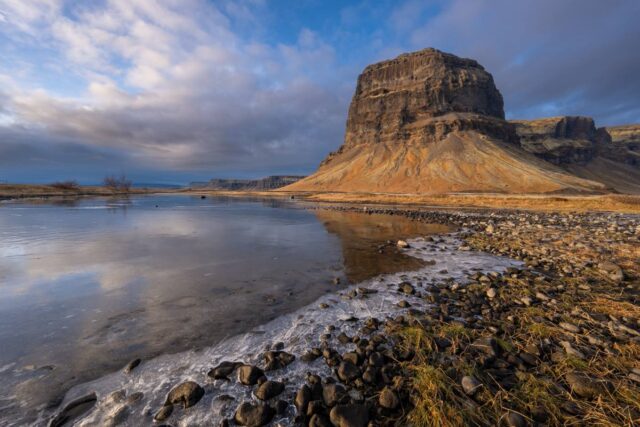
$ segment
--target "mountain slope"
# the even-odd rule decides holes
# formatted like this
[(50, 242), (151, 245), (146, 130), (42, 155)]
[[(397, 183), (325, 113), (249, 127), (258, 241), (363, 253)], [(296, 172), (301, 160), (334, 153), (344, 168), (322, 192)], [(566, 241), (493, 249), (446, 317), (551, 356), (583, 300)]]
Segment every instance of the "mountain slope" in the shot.
[(307, 191), (327, 191), (415, 193), (477, 192), (540, 193), (571, 190), (578, 192), (599, 192), (607, 190), (603, 184), (573, 176), (559, 168), (543, 161), (511, 144), (505, 143), (474, 131), (450, 132), (444, 139), (428, 144), (412, 143), (406, 144), (384, 143), (351, 147), (337, 154), (314, 174), (287, 187), (286, 190)]

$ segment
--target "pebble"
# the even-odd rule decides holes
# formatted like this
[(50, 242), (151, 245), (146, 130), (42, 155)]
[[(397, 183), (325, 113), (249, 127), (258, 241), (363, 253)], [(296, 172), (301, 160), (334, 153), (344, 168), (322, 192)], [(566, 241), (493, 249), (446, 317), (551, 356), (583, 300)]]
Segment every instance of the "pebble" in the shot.
[(472, 396), (482, 387), (482, 383), (472, 376), (464, 376), (461, 381), (461, 383), (463, 390), (467, 395)]

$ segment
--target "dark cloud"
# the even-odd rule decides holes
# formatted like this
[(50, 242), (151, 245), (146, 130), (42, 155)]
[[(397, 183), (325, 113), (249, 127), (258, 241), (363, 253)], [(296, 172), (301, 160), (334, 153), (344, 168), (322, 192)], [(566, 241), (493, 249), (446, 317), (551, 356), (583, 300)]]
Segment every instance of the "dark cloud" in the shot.
[[(64, 0), (46, 0), (46, 7), (26, 7), (17, 1), (0, 8), (5, 18), (0, 34), (11, 46), (11, 55), (20, 59), (0, 66), (0, 179), (31, 176), (79, 174), (95, 179), (115, 170), (143, 176), (172, 176), (184, 181), (215, 176), (255, 176), (268, 173), (311, 172), (328, 152), (337, 148), (342, 141), (347, 110), (357, 74), (368, 63), (429, 46), (479, 60), (494, 76), (510, 117), (529, 118), (562, 114), (593, 115), (600, 125), (640, 121), (640, 55), (638, 51), (640, 2), (619, 0), (511, 1), (507, 0), (381, 1), (377, 9), (362, 1), (326, 15), (321, 27), (336, 30), (327, 35), (302, 26), (295, 28), (296, 41), (282, 42), (261, 24), (270, 4), (251, 0), (216, 3), (199, 0), (159, 3), (150, 0), (97, 2), (70, 9)], [(21, 52), (37, 52), (47, 58), (46, 70), (39, 68), (38, 57), (20, 57)], [(73, 81), (71, 93), (58, 93)]]
[(640, 67), (640, 52), (638, 45), (640, 30), (637, 19), (640, 14), (640, 2), (623, 0), (604, 1), (594, 0), (535, 1), (485, 0), (464, 1), (458, 0), (449, 3), (443, 11), (426, 25), (415, 28), (411, 37), (413, 47), (431, 45), (452, 51), (457, 54), (477, 59), (492, 73), (505, 98), (506, 108), (510, 116), (532, 118), (546, 115), (579, 114), (595, 116), (601, 125), (640, 121), (640, 76), (637, 72)]

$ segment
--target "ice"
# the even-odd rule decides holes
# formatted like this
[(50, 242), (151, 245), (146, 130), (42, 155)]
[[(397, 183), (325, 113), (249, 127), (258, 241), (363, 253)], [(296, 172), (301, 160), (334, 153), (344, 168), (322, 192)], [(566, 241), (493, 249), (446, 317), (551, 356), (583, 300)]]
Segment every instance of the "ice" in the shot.
[[(222, 361), (240, 361), (260, 366), (262, 353), (275, 343), (284, 342), (284, 350), (297, 356), (295, 361), (284, 369), (267, 372), (269, 378), (287, 382), (287, 386), (280, 398), (292, 402), (292, 396), (304, 381), (307, 371), (324, 376), (331, 374), (322, 357), (311, 363), (304, 362), (299, 358), (312, 347), (319, 347), (321, 335), (327, 332), (329, 324), (337, 328), (332, 332), (331, 345), (341, 353), (353, 348), (353, 344), (342, 345), (335, 339), (342, 331), (351, 336), (362, 327), (363, 321), (370, 317), (381, 319), (407, 311), (396, 306), (403, 299), (409, 301), (413, 308), (425, 308), (427, 304), (423, 298), (397, 293), (397, 283), (407, 279), (419, 290), (427, 290), (430, 283), (447, 278), (463, 284), (467, 273), (487, 271), (503, 272), (507, 267), (520, 265), (515, 261), (480, 252), (457, 250), (461, 243), (455, 233), (430, 240), (421, 238), (410, 240), (410, 248), (405, 250), (408, 255), (436, 262), (417, 271), (381, 276), (353, 286), (370, 288), (379, 291), (364, 298), (342, 298), (351, 288), (323, 296), (313, 303), (296, 311), (278, 318), (245, 334), (228, 338), (206, 349), (165, 355), (145, 361), (131, 373), (116, 372), (91, 382), (75, 386), (67, 394), (60, 408), (77, 398), (95, 392), (98, 398), (96, 405), (74, 424), (80, 426), (88, 426), (116, 424), (129, 426), (150, 425), (154, 414), (161, 408), (170, 389), (183, 381), (192, 380), (204, 387), (206, 394), (198, 404), (186, 410), (176, 407), (167, 422), (175, 426), (200, 425), (216, 425), (223, 418), (232, 418), (236, 407), (244, 400), (253, 400), (252, 388), (241, 385), (232, 376), (231, 381), (212, 380), (207, 377), (207, 372)], [(288, 426), (293, 424), (294, 408), (290, 407), (287, 415), (273, 420), (272, 425)], [(135, 403), (128, 403), (120, 391), (124, 391), (126, 397), (141, 392), (144, 396)], [(43, 411), (40, 422), (44, 426), (53, 413)], [(328, 308), (320, 308), (321, 303), (328, 304)], [(358, 321), (348, 321), (353, 315)]]

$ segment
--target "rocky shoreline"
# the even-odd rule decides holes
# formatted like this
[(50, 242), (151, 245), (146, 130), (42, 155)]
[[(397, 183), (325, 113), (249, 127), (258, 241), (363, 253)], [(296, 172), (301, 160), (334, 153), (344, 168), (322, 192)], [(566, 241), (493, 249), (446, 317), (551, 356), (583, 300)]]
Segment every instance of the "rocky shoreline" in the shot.
[[(402, 275), (397, 282), (383, 284), (396, 298), (384, 300), (384, 316), (368, 308), (369, 318), (350, 316), (328, 324), (312, 345), (297, 346), (294, 351), (281, 342), (272, 343), (250, 361), (220, 360), (203, 369), (207, 377), (174, 383), (161, 405), (148, 404), (143, 411), (158, 425), (188, 425), (181, 417), (200, 405), (206, 405), (212, 390), (233, 386), (245, 393), (243, 400), (218, 392), (209, 407), (222, 426), (300, 425), (349, 427), (419, 425), (637, 425), (640, 421), (640, 269), (640, 217), (620, 214), (570, 214), (503, 211), (452, 212), (339, 206), (332, 209), (407, 216), (419, 221), (455, 224), (463, 230), (454, 237), (428, 238), (416, 248), (404, 247), (405, 251), (470, 253), (479, 250), (520, 261), (517, 265), (492, 271), (466, 270), (462, 272), (439, 271), (439, 278), (427, 280), (418, 273)], [(56, 426), (97, 404), (107, 408), (101, 424), (128, 425), (128, 416), (142, 396), (119, 389), (100, 399), (90, 394), (71, 400), (50, 424)], [(340, 291), (341, 300), (359, 302), (380, 298), (378, 287), (364, 286)], [(294, 383), (290, 368), (299, 364), (306, 373), (304, 384)], [(137, 376), (139, 361), (128, 366), (126, 376)], [(331, 298), (319, 303), (319, 310), (330, 309)]]

